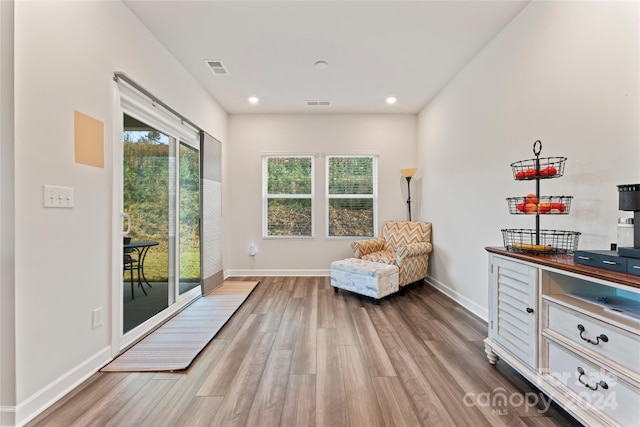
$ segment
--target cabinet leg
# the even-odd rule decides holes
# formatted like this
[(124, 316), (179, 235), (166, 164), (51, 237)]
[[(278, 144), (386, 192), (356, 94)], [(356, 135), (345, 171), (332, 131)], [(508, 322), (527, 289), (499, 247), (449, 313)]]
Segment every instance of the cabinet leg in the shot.
[(499, 359), (499, 357), (493, 352), (490, 344), (485, 341), (485, 352), (489, 361), (490, 364), (495, 365)]
[(338, 294), (338, 292), (339, 288), (335, 287), (334, 288), (334, 293), (337, 294)]

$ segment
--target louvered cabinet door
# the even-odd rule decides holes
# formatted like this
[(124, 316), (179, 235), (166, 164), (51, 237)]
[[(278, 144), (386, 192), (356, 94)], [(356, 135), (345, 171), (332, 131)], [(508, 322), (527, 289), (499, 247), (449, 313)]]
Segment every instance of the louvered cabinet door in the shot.
[(497, 256), (491, 256), (490, 261), (490, 290), (489, 337), (524, 363), (535, 369), (537, 364), (536, 326), (537, 318), (537, 268)]

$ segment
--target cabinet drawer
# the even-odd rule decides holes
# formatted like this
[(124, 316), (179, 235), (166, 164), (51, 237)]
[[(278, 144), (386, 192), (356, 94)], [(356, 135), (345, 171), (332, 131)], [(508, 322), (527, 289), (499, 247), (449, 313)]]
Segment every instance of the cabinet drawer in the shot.
[(562, 389), (569, 392), (571, 397), (603, 418), (608, 424), (626, 426), (637, 425), (640, 415), (640, 390), (633, 386), (617, 378), (615, 374), (604, 370), (594, 365), (572, 352), (545, 338), (546, 357), (548, 361), (548, 370), (544, 375), (553, 378), (555, 384)]
[(640, 259), (631, 258), (627, 258), (627, 272), (631, 274), (638, 275), (640, 275)]
[(609, 270), (621, 272), (627, 272), (627, 258), (618, 256), (615, 251), (576, 251), (574, 255), (574, 261), (581, 264), (602, 268)]
[(548, 329), (561, 335), (580, 347), (590, 350), (617, 364), (623, 366), (634, 373), (636, 378), (640, 378), (640, 337), (618, 328), (561, 306), (545, 301), (547, 316), (544, 323)]

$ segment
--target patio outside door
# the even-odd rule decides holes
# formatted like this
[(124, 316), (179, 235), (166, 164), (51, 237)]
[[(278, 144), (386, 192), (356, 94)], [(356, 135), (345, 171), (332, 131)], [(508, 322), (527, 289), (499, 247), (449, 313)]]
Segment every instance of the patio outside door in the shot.
[(136, 342), (201, 295), (201, 171), (200, 133), (169, 111), (161, 108), (144, 93), (119, 81), (115, 84), (114, 115), (123, 118), (114, 125), (114, 138), (123, 142), (114, 146), (114, 225), (118, 232), (113, 241), (113, 301), (112, 338), (114, 355)]
[[(123, 247), (124, 270), (123, 279), (123, 330), (125, 334), (167, 308), (173, 301), (174, 291), (172, 287), (175, 275), (175, 232), (170, 229), (175, 226), (176, 184), (176, 139), (124, 113), (123, 142), (123, 207), (129, 221), (130, 230), (125, 239), (131, 242)], [(143, 242), (148, 242), (154, 246), (142, 246)]]

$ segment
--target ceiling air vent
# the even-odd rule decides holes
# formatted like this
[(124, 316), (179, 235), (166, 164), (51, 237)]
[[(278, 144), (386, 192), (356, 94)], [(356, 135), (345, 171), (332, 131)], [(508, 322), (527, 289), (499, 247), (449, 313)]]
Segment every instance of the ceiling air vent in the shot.
[(215, 75), (227, 75), (229, 74), (226, 68), (223, 63), (219, 60), (205, 60), (205, 61)]
[(319, 106), (330, 106), (332, 105), (332, 101), (324, 100), (308, 100), (304, 102), (306, 102), (306, 106), (312, 107)]

